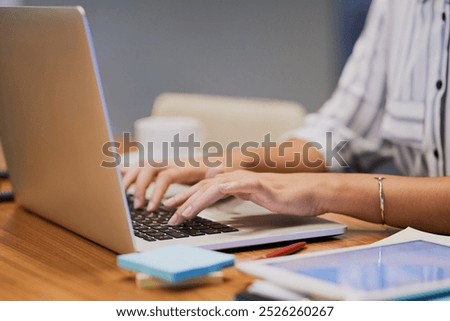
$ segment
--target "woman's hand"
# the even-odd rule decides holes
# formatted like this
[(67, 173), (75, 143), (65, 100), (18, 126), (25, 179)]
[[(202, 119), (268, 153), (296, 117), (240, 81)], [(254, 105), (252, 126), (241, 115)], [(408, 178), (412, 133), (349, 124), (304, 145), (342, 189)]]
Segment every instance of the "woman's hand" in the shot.
[(317, 183), (318, 174), (307, 174), (309, 173), (295, 174), (257, 173), (244, 170), (237, 170), (232, 172), (219, 174), (212, 178), (206, 179), (201, 181), (185, 191), (165, 201), (164, 205), (171, 207), (179, 207), (168, 223), (171, 225), (179, 225), (185, 220), (192, 219), (202, 210), (219, 200), (227, 196), (232, 195), (242, 199), (251, 201), (275, 213), (281, 213), (301, 215), (303, 216), (319, 214), (317, 205), (314, 198), (314, 187)]
[(135, 188), (134, 197), (134, 208), (142, 207), (145, 203), (145, 193), (150, 184), (154, 183), (154, 190), (148, 202), (147, 209), (149, 211), (155, 210), (159, 205), (170, 185), (174, 183), (187, 184), (193, 184), (209, 176), (213, 176), (217, 173), (223, 171), (219, 168), (209, 168), (199, 165), (192, 165), (187, 161), (184, 167), (180, 167), (174, 164), (170, 164), (165, 166), (155, 167), (147, 164), (143, 167), (136, 166), (122, 169), (123, 181), (126, 191), (133, 183)]

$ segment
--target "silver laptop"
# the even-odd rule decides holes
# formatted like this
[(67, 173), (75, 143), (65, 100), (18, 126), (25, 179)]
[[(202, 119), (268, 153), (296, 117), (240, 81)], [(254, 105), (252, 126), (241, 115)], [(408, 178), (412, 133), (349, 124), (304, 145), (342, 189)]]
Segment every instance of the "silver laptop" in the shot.
[[(345, 232), (345, 226), (318, 218), (305, 218), (288, 215), (272, 214), (264, 209), (250, 203), (234, 199), (223, 201), (202, 212), (200, 221), (192, 221), (190, 226), (183, 226), (176, 229), (151, 225), (154, 213), (131, 213), (118, 168), (106, 168), (101, 166), (102, 161), (110, 161), (102, 151), (103, 144), (113, 141), (94, 52), (93, 44), (84, 10), (80, 7), (62, 7), (58, 8), (42, 7), (0, 8), (0, 134), (17, 202), (22, 207), (118, 253), (148, 250), (152, 248), (180, 243), (214, 249), (224, 249), (283, 241), (337, 235)], [(163, 211), (157, 214), (162, 218)]]

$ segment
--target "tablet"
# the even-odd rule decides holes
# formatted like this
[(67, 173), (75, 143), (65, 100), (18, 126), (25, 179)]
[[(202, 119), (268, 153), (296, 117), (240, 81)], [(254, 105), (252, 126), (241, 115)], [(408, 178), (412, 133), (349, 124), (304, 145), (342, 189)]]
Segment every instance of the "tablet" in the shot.
[(286, 257), (245, 262), (237, 265), (239, 270), (270, 281), (290, 289), (310, 295), (314, 299), (329, 300), (423, 300), (441, 294), (448, 294), (450, 290), (450, 247), (443, 245), (422, 240), (386, 245), (377, 245), (361, 246), (336, 250), (290, 256)]

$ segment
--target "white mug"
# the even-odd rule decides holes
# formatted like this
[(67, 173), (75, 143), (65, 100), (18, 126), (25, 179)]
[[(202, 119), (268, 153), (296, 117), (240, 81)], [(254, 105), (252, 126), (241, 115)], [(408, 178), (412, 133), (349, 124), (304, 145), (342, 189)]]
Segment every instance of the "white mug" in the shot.
[(145, 160), (163, 160), (176, 158), (181, 159), (189, 157), (193, 157), (199, 152), (200, 148), (203, 144), (204, 134), (204, 127), (201, 121), (195, 118), (178, 116), (171, 117), (165, 116), (152, 116), (139, 119), (134, 123), (134, 137), (135, 141), (143, 145)]

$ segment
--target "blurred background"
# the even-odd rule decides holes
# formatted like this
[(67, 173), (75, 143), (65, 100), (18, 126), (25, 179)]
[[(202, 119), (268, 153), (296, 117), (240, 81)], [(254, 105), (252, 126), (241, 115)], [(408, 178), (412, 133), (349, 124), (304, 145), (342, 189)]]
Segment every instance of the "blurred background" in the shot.
[(106, 99), (114, 133), (118, 135), (125, 131), (132, 132), (134, 120), (149, 115), (153, 101), (160, 93), (169, 91), (233, 96), (256, 97), (299, 101), (309, 111), (316, 111), (332, 93), (342, 68), (363, 25), (370, 0), (129, 0), (125, 1), (115, 0), (0, 0), (0, 5), (82, 5), (86, 10), (92, 32)]

